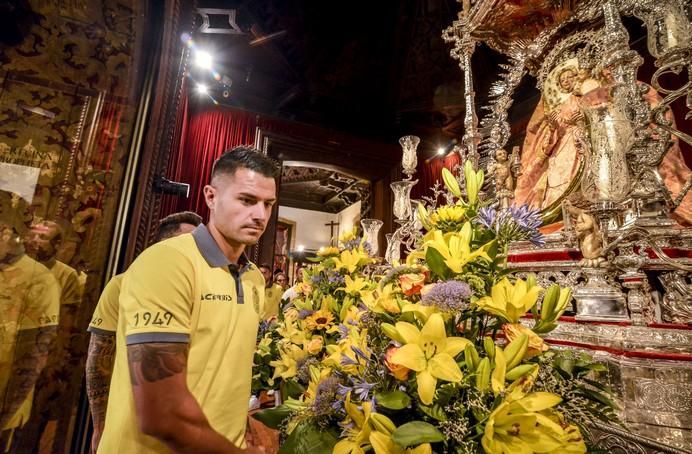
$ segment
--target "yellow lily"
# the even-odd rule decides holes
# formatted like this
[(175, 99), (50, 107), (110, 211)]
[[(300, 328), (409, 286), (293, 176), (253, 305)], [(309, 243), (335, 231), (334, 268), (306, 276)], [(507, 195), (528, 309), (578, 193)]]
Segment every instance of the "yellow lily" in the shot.
[(469, 204), (474, 205), (477, 200), (478, 193), (482, 187), (484, 180), (484, 173), (482, 170), (474, 171), (473, 166), (470, 160), (467, 160), (464, 168), (466, 191)]
[(462, 373), (454, 358), (471, 342), (467, 339), (458, 337), (447, 337), (442, 314), (436, 313), (431, 315), (421, 330), (407, 322), (396, 322), (396, 330), (406, 343), (391, 356), (391, 363), (402, 365), (416, 372), (418, 393), (422, 402), (427, 405), (432, 403), (438, 379), (456, 383), (461, 381)]
[(549, 349), (548, 345), (546, 345), (542, 338), (535, 333), (535, 332), (519, 323), (513, 324), (503, 324), (502, 329), (508, 341), (511, 342), (524, 333), (528, 339), (528, 347), (522, 359), (528, 359), (541, 354)]
[(276, 329), (277, 333), (281, 335), (283, 339), (287, 340), (295, 344), (303, 344), (306, 338), (306, 333), (301, 329), (297, 325), (297, 318), (287, 317), (282, 325), (280, 323)]
[(409, 303), (403, 305), (401, 309), (402, 313), (408, 312), (412, 312), (416, 315), (417, 319), (425, 323), (428, 319), (433, 313), (438, 313), (439, 309), (435, 306), (426, 306), (419, 303)]
[(517, 279), (514, 286), (506, 277), (492, 287), (491, 296), (486, 296), (480, 299), (475, 303), (483, 310), (492, 314), (502, 317), (511, 323), (517, 323), (521, 317), (535, 305), (540, 292), (542, 288), (535, 284), (535, 280), (530, 278), (526, 281), (521, 279)]
[(369, 440), (376, 454), (432, 454), (432, 449), (430, 443), (425, 443), (413, 448), (403, 448), (392, 440), (392, 434), (396, 428), (393, 422), (386, 416), (378, 413), (372, 413), (370, 419), (373, 430), (369, 436)]
[(270, 361), (270, 366), (275, 368), (274, 373), (272, 378), (275, 379), (279, 377), (286, 379), (294, 377), (297, 373), (297, 361), (307, 356), (306, 352), (296, 345), (290, 344), (280, 349), (280, 360)]
[(327, 257), (332, 256), (339, 255), (339, 249), (336, 247), (331, 246), (327, 247), (323, 247), (318, 250), (316, 255), (319, 257)]
[(450, 206), (446, 205), (438, 208), (430, 215), (429, 221), (433, 229), (437, 229), (448, 232), (457, 230), (464, 225), (462, 224), (466, 218), (466, 209), (459, 205), (454, 205)]
[(540, 412), (551, 408), (560, 403), (561, 398), (554, 394), (543, 392), (535, 392), (527, 395), (516, 401), (504, 401), (491, 413), (486, 424), (483, 438), (481, 442), (485, 452), (493, 454), (516, 453), (550, 452), (558, 449), (564, 445), (565, 433), (561, 426)]
[(398, 314), (402, 312), (395, 296), (394, 284), (390, 283), (380, 289), (380, 288), (368, 292), (364, 292), (362, 296), (362, 300), (369, 309), (377, 313), (381, 313)]
[[(348, 416), (345, 422), (348, 429), (346, 429), (346, 438), (341, 439), (333, 448), (333, 454), (364, 454), (370, 446), (369, 438), (372, 431), (369, 421), (371, 414), (371, 402), (363, 402), (361, 411), (356, 404), (351, 403), (350, 397), (350, 393), (348, 393), (344, 404), (345, 410)], [(349, 421), (353, 423), (352, 427), (349, 427)]]
[(369, 281), (359, 276), (354, 279), (349, 275), (345, 275), (345, 287), (338, 288), (340, 290), (344, 290), (347, 294), (352, 295), (361, 295), (364, 289), (366, 289), (369, 285)]
[(355, 272), (359, 265), (366, 265), (369, 261), (369, 257), (365, 251), (360, 247), (352, 250), (345, 250), (341, 252), (340, 256), (333, 259), (337, 270), (346, 269), (350, 273)]
[(460, 232), (443, 234), (439, 229), (433, 232), (432, 239), (424, 243), (425, 250), (432, 248), (438, 251), (443, 258), (446, 265), (449, 269), (455, 273), (461, 273), (465, 265), (478, 257), (482, 257), (489, 260), (486, 250), (490, 243), (489, 243), (473, 251), (469, 248), (472, 235), (472, 228), (470, 223), (466, 221)]

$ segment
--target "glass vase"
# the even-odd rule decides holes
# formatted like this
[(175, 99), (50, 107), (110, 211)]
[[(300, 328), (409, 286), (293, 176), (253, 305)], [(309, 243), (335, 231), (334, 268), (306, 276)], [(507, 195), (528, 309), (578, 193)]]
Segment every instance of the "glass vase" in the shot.
[(415, 173), (417, 166), (417, 148), (420, 142), (420, 138), (412, 135), (408, 135), (398, 139), (403, 151), (402, 160), (403, 171), (406, 175), (410, 176)]
[(597, 203), (616, 203), (622, 201), (630, 191), (630, 181), (626, 155), (631, 143), (633, 128), (632, 122), (628, 120), (627, 116), (623, 107), (614, 101), (606, 88), (596, 90), (583, 97), (581, 104), (581, 110), (585, 117), (588, 126), (589, 144), (585, 158), (585, 165), (581, 185), (581, 190), (585, 199)]
[(385, 235), (387, 242), (385, 257), (385, 261), (389, 264), (392, 265), (400, 261), (400, 250), (401, 244), (399, 240), (395, 238), (393, 233), (388, 233)]
[(419, 181), (415, 180), (413, 181), (408, 180), (393, 182), (390, 186), (394, 193), (393, 212), (396, 219), (403, 222), (411, 218), (411, 205), (410, 194), (412, 187)]
[(378, 256), (378, 235), (379, 231), (383, 224), (382, 220), (374, 219), (361, 219), (361, 225), (363, 229), (365, 242), (369, 244), (371, 256)]

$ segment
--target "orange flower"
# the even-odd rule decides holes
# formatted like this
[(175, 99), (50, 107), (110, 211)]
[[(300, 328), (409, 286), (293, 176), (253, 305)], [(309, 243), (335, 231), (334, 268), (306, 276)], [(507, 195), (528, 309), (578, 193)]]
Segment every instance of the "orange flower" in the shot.
[(320, 336), (316, 336), (311, 339), (311, 340), (307, 342), (306, 349), (309, 355), (315, 355), (317, 354), (322, 350), (323, 346), (323, 338)]
[(396, 351), (400, 349), (391, 345), (386, 351), (384, 363), (394, 377), (398, 380), (403, 381), (407, 380), (410, 369), (404, 366), (399, 365), (391, 362), (391, 358)]
[(549, 349), (549, 346), (544, 343), (543, 339), (530, 329), (518, 323), (514, 324), (509, 324), (507, 323), (502, 326), (503, 331), (507, 339), (508, 343), (513, 341), (516, 338), (522, 334), (526, 334), (528, 338), (528, 348), (523, 359), (527, 359), (536, 356)]
[(426, 279), (426, 275), (422, 273), (410, 273), (399, 276), (399, 283), (402, 289), (403, 293), (407, 296), (411, 296), (417, 294), (419, 294), (424, 285)]

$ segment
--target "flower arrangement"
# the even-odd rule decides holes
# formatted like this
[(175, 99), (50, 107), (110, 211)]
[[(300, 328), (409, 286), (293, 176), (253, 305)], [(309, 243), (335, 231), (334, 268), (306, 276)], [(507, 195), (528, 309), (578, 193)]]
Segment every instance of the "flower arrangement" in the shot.
[(341, 240), (340, 247), (323, 249), (317, 263), (306, 274), (299, 294), (276, 325), (263, 336), (260, 346), (273, 370), (272, 379), (281, 382), (285, 402), (281, 406), (259, 412), (254, 416), (282, 433), (282, 452), (395, 454), (400, 453), (586, 453), (585, 430), (590, 419), (615, 419), (607, 390), (590, 375), (603, 369), (586, 355), (564, 350), (551, 350), (540, 337), (556, 327), (571, 298), (570, 290), (553, 285), (544, 290), (532, 279), (510, 278), (506, 265), (506, 252), (510, 241), (525, 240), (541, 243), (539, 214), (525, 207), (499, 212), (478, 198), (484, 174), (465, 164), (466, 195), (451, 172), (443, 170), (447, 204), (437, 207), (432, 200), (427, 209), (419, 204), (418, 215), (427, 232), (405, 262), (388, 269), (379, 268), (353, 233)]

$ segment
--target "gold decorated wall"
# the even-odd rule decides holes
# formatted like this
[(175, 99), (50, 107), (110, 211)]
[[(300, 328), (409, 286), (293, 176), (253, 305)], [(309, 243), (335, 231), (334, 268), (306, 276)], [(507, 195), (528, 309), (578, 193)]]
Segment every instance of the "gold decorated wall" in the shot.
[[(17, 3), (15, 33), (0, 40), (0, 227), (4, 227), (0, 247), (0, 354), (1, 452), (65, 452), (70, 446), (84, 369), (87, 342), (86, 327), (102, 287), (132, 142), (138, 105), (145, 29), (149, 18), (148, 2), (133, 0), (35, 0)], [(41, 329), (55, 328), (38, 360), (27, 367), (25, 346), (40, 343)], [(52, 303), (50, 291), (36, 286), (36, 282), (47, 279), (48, 270), (59, 287), (59, 308)], [(39, 309), (50, 316), (30, 316)], [(28, 267), (18, 267), (19, 263), (29, 263)]]

